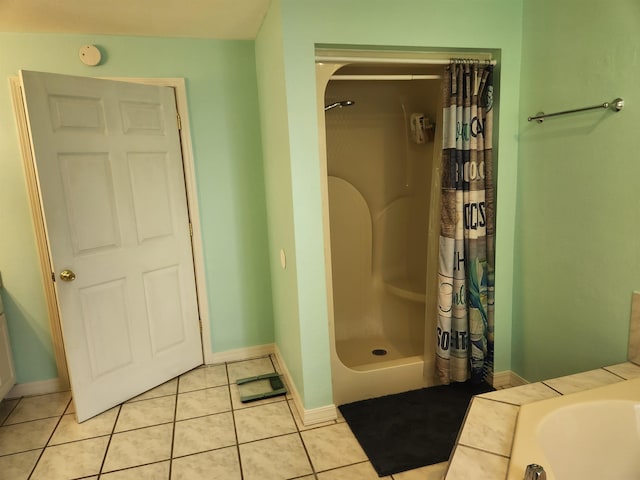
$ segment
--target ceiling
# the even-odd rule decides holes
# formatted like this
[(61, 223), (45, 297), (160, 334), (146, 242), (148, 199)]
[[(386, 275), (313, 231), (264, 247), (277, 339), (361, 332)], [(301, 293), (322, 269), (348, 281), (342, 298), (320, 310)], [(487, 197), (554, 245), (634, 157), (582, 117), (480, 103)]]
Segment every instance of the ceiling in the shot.
[(255, 39), (271, 0), (0, 0), (0, 32), (61, 33), (132, 35), (231, 39)]

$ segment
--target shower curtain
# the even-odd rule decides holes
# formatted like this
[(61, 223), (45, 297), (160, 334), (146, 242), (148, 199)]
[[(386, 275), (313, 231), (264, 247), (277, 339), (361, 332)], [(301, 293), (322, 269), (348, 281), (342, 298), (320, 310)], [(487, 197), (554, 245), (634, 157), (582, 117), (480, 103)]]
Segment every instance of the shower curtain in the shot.
[(446, 67), (443, 83), (443, 133), (441, 211), (441, 227), (439, 243), (439, 282), (436, 369), (442, 383), (471, 381), (477, 384), (493, 373), (494, 246), (495, 216), (492, 147), (493, 66), (466, 61), (461, 63), (454, 62)]

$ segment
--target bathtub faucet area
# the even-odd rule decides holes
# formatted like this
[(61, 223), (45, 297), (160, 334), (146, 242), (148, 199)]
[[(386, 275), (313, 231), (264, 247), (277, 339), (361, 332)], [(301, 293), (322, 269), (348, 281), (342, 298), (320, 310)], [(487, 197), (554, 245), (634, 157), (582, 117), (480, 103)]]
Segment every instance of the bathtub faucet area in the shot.
[(526, 469), (525, 473), (524, 480), (546, 480), (546, 473), (543, 467), (537, 464), (529, 464)]

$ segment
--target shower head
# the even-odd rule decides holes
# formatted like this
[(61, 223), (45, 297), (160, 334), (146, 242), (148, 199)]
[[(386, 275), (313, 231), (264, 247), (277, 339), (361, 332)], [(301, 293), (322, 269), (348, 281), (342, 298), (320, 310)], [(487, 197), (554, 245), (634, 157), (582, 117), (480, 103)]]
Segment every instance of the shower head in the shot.
[(341, 108), (351, 106), (355, 104), (355, 101), (351, 100), (343, 100), (345, 101), (340, 101), (329, 104), (324, 107), (324, 111), (327, 111), (337, 107)]

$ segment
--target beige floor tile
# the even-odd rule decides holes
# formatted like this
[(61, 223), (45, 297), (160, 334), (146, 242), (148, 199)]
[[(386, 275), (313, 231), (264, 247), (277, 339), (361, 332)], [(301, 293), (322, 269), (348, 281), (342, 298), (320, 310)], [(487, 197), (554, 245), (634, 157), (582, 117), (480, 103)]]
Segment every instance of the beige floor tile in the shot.
[(279, 402), (239, 410), (234, 413), (239, 444), (285, 434), (297, 432), (295, 423), (286, 401), (283, 400)]
[(223, 413), (186, 420), (176, 422), (175, 426), (173, 456), (178, 457), (229, 446), (236, 444), (236, 436), (234, 427), (233, 416), (231, 412)]
[(298, 434), (292, 434), (239, 445), (242, 469), (245, 480), (282, 480), (311, 474), (312, 470)]
[(170, 463), (169, 460), (157, 463), (131, 468), (100, 475), (102, 480), (169, 480)]
[(76, 412), (75, 403), (73, 399), (73, 397), (64, 413), (67, 414), (74, 413)]
[(366, 461), (367, 457), (346, 423), (340, 423), (338, 424), (305, 431), (301, 433), (303, 440), (316, 471), (318, 472), (348, 465), (360, 462)]
[(106, 456), (103, 472), (108, 472), (145, 464), (159, 462), (170, 458), (173, 424), (166, 424), (114, 434)]
[(64, 480), (98, 474), (109, 440), (107, 436), (97, 438), (48, 447), (44, 451), (30, 480)]
[(58, 418), (48, 418), (35, 421), (0, 427), (0, 455), (5, 455), (37, 449), (43, 448), (46, 444), (58, 421)]
[(318, 480), (378, 480), (379, 478), (391, 480), (391, 476), (379, 477), (372, 465), (368, 461), (366, 462), (360, 463), (323, 472), (318, 474)]
[(0, 457), (0, 478), (4, 478), (14, 480), (27, 480), (29, 477), (40, 455), (41, 450), (33, 450), (31, 451)]
[(180, 420), (219, 413), (231, 410), (231, 403), (229, 397), (228, 386), (222, 386), (178, 394), (176, 420)]
[(79, 424), (77, 422), (74, 414), (67, 414), (63, 416), (54, 433), (48, 445), (55, 445), (69, 442), (97, 437), (112, 434), (119, 408), (118, 406), (110, 410)]
[(171, 422), (174, 420), (176, 396), (172, 395), (123, 404), (121, 408), (115, 428), (115, 432), (120, 432), (150, 426)]
[(4, 424), (3, 423), (12, 411), (19, 401), (19, 399), (7, 399), (0, 401), (0, 425)]
[(71, 397), (71, 392), (62, 392), (58, 393), (22, 398), (18, 404), (6, 420), (5, 425), (57, 416), (62, 415), (66, 408)]
[(240, 465), (238, 459), (237, 448), (234, 446), (217, 450), (197, 454), (179, 458), (173, 460), (172, 469), (171, 480), (241, 480)]
[(229, 379), (229, 383), (234, 383), (239, 379), (275, 372), (274, 367), (269, 357), (263, 357), (250, 360), (235, 362), (227, 364)]
[(393, 474), (392, 478), (395, 480), (443, 480), (447, 467), (447, 462), (444, 462), (427, 466), (403, 472), (397, 474)]
[(226, 370), (226, 366), (223, 364), (197, 368), (180, 376), (179, 381), (179, 391), (180, 393), (214, 387), (228, 384), (228, 380)]
[(176, 378), (164, 383), (141, 394), (135, 397), (127, 402), (134, 402), (142, 400), (146, 400), (159, 397), (171, 395), (175, 395), (177, 391), (177, 386), (178, 382)]

